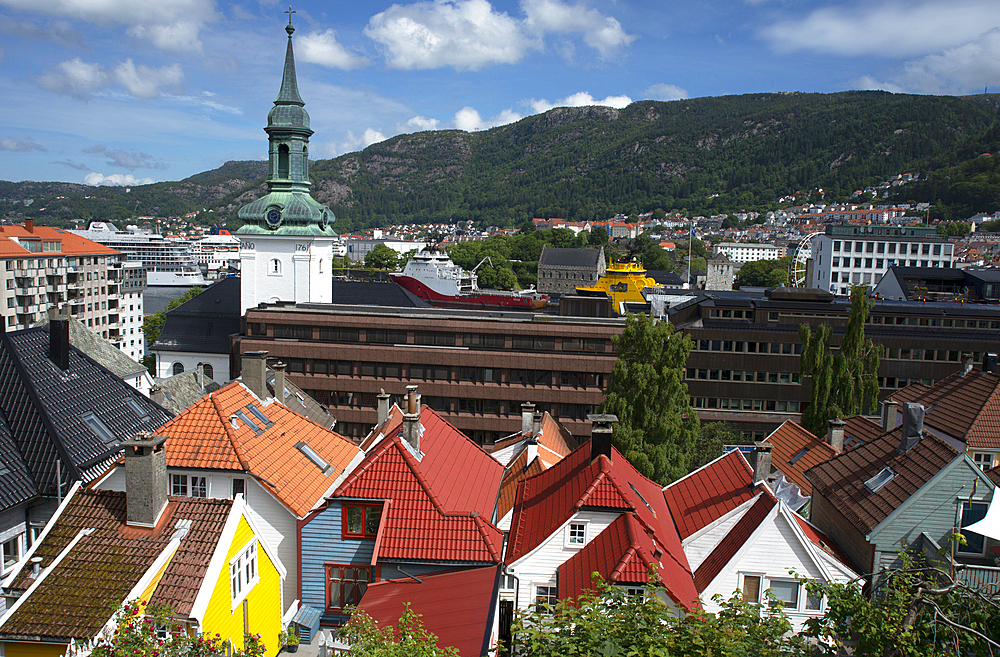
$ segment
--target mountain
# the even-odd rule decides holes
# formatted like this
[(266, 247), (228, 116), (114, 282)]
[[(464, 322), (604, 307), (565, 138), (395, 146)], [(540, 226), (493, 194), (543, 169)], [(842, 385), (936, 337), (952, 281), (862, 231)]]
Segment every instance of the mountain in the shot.
[[(770, 206), (782, 195), (823, 188), (826, 201), (849, 198), (852, 192), (897, 173), (930, 171), (979, 151), (979, 144), (995, 130), (998, 97), (917, 96), (879, 92), (847, 92), (832, 94), (772, 93), (659, 102), (641, 100), (621, 110), (603, 107), (559, 108), (484, 132), (434, 131), (397, 136), (354, 153), (312, 163), (313, 195), (336, 212), (339, 232), (374, 225), (471, 219), (502, 226), (515, 225), (536, 215), (573, 219), (604, 219), (617, 213), (683, 209), (704, 214)], [(23, 211), (56, 220), (79, 218), (121, 218), (138, 214), (178, 214), (198, 208), (212, 208), (215, 221), (234, 218), (238, 207), (264, 193), (265, 162), (232, 162), (179, 182), (133, 187), (128, 194), (106, 188), (84, 188), (104, 201), (87, 203), (65, 200), (61, 204), (42, 201)], [(0, 196), (17, 199), (21, 191), (43, 197), (38, 183), (0, 184)]]

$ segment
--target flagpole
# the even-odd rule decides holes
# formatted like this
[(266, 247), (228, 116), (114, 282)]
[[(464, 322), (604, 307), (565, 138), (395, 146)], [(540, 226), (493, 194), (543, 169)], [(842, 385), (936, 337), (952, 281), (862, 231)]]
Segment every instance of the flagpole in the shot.
[(692, 263), (691, 258), (692, 254), (693, 228), (693, 218), (694, 217), (690, 218), (689, 239), (688, 277), (687, 283), (689, 291), (691, 288), (690, 284), (691, 282), (691, 265)]

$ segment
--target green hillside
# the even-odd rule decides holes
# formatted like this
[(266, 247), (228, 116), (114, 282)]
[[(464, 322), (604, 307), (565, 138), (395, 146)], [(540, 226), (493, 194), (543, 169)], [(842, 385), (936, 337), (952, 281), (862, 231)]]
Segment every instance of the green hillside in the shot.
[[(313, 195), (335, 210), (339, 232), (374, 225), (471, 219), (500, 226), (516, 225), (536, 215), (580, 220), (605, 219), (617, 213), (680, 209), (703, 214), (771, 207), (781, 195), (823, 188), (826, 201), (848, 199), (853, 191), (902, 172), (930, 174), (954, 166), (975, 168), (983, 145), (997, 140), (996, 97), (915, 96), (877, 92), (848, 92), (833, 94), (759, 94), (662, 102), (641, 101), (620, 110), (602, 107), (560, 108), (484, 132), (436, 131), (397, 136), (354, 153), (312, 164)], [(212, 223), (234, 218), (237, 208), (263, 193), (264, 162), (233, 162), (179, 182), (133, 187), (128, 194), (108, 188), (83, 188), (101, 201), (70, 193), (60, 204), (47, 201), (38, 183), (0, 184), (0, 197), (17, 199), (33, 194), (42, 201), (17, 210), (56, 222), (77, 218), (121, 220), (135, 214), (179, 214), (201, 208), (213, 208)], [(955, 205), (993, 212), (994, 194), (959, 200), (968, 190), (950, 185), (943, 197), (939, 187), (922, 191)]]

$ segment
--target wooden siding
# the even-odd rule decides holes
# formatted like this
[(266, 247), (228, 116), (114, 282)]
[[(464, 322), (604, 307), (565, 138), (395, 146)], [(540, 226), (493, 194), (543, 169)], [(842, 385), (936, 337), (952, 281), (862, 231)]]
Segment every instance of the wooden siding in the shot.
[(577, 553), (580, 548), (565, 548), (565, 535), (570, 522), (584, 520), (588, 521), (586, 540), (587, 544), (607, 528), (620, 514), (611, 512), (581, 511), (576, 514), (531, 552), (512, 565), (515, 575), (519, 578), (518, 598), (515, 604), (517, 608), (525, 609), (534, 603), (536, 586), (556, 586), (558, 567)]
[(839, 511), (824, 497), (814, 488), (811, 505), (811, 522), (829, 537), (850, 561), (855, 570), (860, 574), (870, 573), (873, 561), (874, 549), (866, 540), (865, 536), (855, 529)]
[(344, 539), (342, 535), (342, 506), (338, 500), (332, 500), (327, 508), (320, 512), (301, 528), (301, 602), (322, 611), (326, 609), (326, 563), (337, 563), (366, 565), (371, 563), (374, 549), (374, 540)]

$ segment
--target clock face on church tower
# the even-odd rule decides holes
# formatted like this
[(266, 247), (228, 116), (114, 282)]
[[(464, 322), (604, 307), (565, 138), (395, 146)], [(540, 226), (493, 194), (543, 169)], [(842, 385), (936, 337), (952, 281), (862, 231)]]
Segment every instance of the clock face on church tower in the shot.
[(266, 212), (265, 217), (267, 223), (269, 227), (276, 228), (281, 222), (281, 215), (280, 211), (276, 208), (271, 208)]

